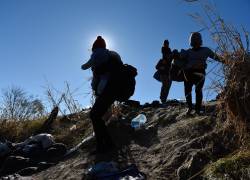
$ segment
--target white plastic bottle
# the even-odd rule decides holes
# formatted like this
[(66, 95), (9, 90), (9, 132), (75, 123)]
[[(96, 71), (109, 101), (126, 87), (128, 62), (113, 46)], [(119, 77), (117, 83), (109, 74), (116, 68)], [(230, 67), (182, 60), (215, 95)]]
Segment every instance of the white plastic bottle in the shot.
[(136, 129), (140, 128), (140, 127), (146, 123), (147, 119), (145, 115), (143, 114), (139, 114), (139, 115), (132, 119), (131, 124), (132, 127)]

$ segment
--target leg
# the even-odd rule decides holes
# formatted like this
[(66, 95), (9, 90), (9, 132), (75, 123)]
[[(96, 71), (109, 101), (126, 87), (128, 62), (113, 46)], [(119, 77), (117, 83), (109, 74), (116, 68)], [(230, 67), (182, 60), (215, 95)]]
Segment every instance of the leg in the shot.
[(202, 89), (204, 85), (205, 80), (205, 76), (206, 75), (202, 76), (198, 78), (197, 77), (197, 82), (195, 86), (196, 98), (196, 102), (195, 109), (198, 114), (200, 113), (201, 106), (202, 104), (203, 94)]
[(110, 136), (107, 130), (105, 123), (102, 118), (108, 109), (113, 103), (115, 101), (114, 97), (110, 94), (109, 95), (109, 91), (106, 91), (96, 99), (95, 103), (92, 108), (90, 113), (90, 117), (92, 121), (93, 127), (95, 134), (97, 145), (97, 150), (102, 151), (106, 151), (104, 150), (110, 147), (114, 145), (113, 144)]
[(193, 85), (192, 80), (190, 74), (189, 76), (187, 72), (186, 74), (187, 78), (184, 82), (185, 95), (187, 104), (189, 109), (191, 110), (192, 108), (192, 87)]
[(166, 87), (166, 100), (168, 97), (169, 92), (172, 82), (172, 78), (171, 80), (170, 76), (168, 76)]
[(166, 79), (164, 75), (160, 75), (160, 78), (162, 83), (160, 95), (160, 99), (162, 103), (166, 102), (165, 94), (164, 93), (165, 91)]
[(172, 82), (172, 80), (166, 75), (162, 75), (161, 78), (162, 84), (160, 96), (161, 102), (164, 102), (162, 103), (166, 102), (169, 92)]
[(100, 81), (100, 77), (93, 72), (93, 75), (91, 85), (92, 89), (95, 93), (96, 95), (97, 91), (97, 88)]

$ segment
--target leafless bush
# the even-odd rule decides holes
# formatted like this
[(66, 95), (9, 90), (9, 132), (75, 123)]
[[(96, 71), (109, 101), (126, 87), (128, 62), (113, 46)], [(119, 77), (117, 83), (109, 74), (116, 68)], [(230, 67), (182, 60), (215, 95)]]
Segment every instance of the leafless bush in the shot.
[(75, 97), (74, 99), (74, 92), (78, 91), (76, 90), (72, 91), (70, 86), (68, 82), (65, 82), (65, 86), (63, 90), (64, 91), (60, 91), (51, 86), (48, 85), (46, 88), (46, 96), (49, 104), (53, 107), (59, 107), (59, 110), (61, 114), (65, 115), (71, 113), (69, 114), (74, 114), (80, 112), (81, 110), (81, 106), (76, 99)]
[(1, 109), (0, 117), (1, 115), (1, 119), (14, 120), (28, 120), (38, 118), (44, 115), (44, 113), (45, 113), (43, 104), (40, 99), (35, 99), (31, 96), (28, 96), (26, 92), (22, 89), (18, 87), (11, 87), (11, 88), (3, 90), (1, 106), (0, 111)]

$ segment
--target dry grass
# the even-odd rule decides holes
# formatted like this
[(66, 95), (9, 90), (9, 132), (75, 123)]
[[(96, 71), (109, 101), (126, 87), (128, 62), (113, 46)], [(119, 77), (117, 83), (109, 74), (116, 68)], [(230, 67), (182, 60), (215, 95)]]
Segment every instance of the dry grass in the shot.
[[(230, 127), (232, 124), (237, 133), (244, 139), (248, 135), (248, 131), (250, 112), (248, 108), (250, 107), (250, 96), (249, 92), (250, 88), (250, 58), (247, 51), (248, 47), (244, 48), (242, 39), (243, 39), (236, 29), (232, 27), (225, 24), (224, 21), (219, 18), (218, 23), (219, 21), (218, 27), (219, 25), (220, 31), (212, 33), (217, 36), (217, 40), (221, 55), (221, 59), (223, 63), (223, 69), (225, 82), (224, 86), (222, 90), (222, 94), (220, 98), (221, 104), (223, 108), (220, 108), (221, 111), (226, 114), (226, 120)], [(249, 39), (246, 33), (245, 35), (245, 39)], [(221, 31), (223, 33), (221, 36)]]
[(89, 135), (93, 132), (90, 119), (89, 120), (88, 113), (86, 112), (79, 112), (79, 113), (67, 115), (68, 116), (58, 116), (56, 120), (53, 122), (51, 131), (50, 132), (55, 138), (56, 141), (59, 142), (66, 144), (68, 147), (72, 147), (74, 145), (78, 144), (82, 138), (83, 138)]
[(79, 90), (78, 88), (73, 90), (68, 82), (65, 82), (65, 86), (63, 90), (58, 90), (52, 86), (51, 86), (48, 84), (46, 88), (46, 92), (47, 100), (51, 107), (59, 107), (59, 110), (60, 114), (64, 115), (69, 114), (73, 114), (77, 113), (81, 111), (81, 106), (78, 102), (75, 97), (76, 92)]
[[(66, 144), (69, 148), (77, 144), (85, 137), (89, 135), (93, 132), (91, 122), (89, 118), (87, 113), (77, 113), (79, 114), (74, 114), (66, 116), (60, 116), (54, 121), (52, 125), (52, 130), (48, 133), (51, 133), (55, 138), (56, 142), (60, 142)], [(0, 137), (13, 142), (19, 142), (23, 141), (29, 137), (36, 134), (43, 124), (48, 117), (44, 117), (44, 118), (33, 120), (22, 121), (6, 120), (0, 121)]]
[(248, 150), (242, 150), (234, 154), (228, 156), (224, 158), (222, 158), (215, 162), (209, 165), (205, 171), (204, 175), (208, 177), (210, 178), (208, 179), (223, 179), (227, 177), (229, 178), (227, 179), (248, 179), (249, 175), (249, 171), (250, 167), (249, 165), (250, 161), (250, 151)]
[(46, 119), (46, 117), (42, 118), (34, 120), (21, 121), (9, 120), (4, 120), (0, 121), (0, 135), (1, 137), (13, 142), (18, 142), (22, 141), (35, 133), (38, 129), (42, 127), (42, 125)]
[(248, 131), (249, 133), (250, 113), (250, 109), (249, 111), (250, 103), (250, 96), (249, 92), (250, 88), (250, 59), (249, 57), (245, 59), (245, 57), (238, 57), (238, 61), (231, 63), (229, 67), (229, 72), (227, 78), (227, 83), (225, 87), (223, 95), (221, 99), (223, 101), (229, 124), (233, 124), (237, 131), (244, 139), (247, 134)]

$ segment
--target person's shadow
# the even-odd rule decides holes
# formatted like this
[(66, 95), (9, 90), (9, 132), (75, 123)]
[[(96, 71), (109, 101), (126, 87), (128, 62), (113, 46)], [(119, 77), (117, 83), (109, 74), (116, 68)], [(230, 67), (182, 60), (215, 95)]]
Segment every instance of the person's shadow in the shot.
[(110, 122), (107, 126), (112, 139), (116, 145), (118, 149), (122, 149), (127, 146), (132, 142), (141, 146), (148, 147), (149, 147), (154, 144), (159, 142), (157, 131), (158, 131), (158, 125), (146, 127), (148, 126), (146, 125), (138, 129), (134, 129), (131, 125), (131, 119), (123, 119), (121, 120), (114, 120)]
[[(136, 130), (132, 127), (131, 126), (131, 119), (123, 119), (121, 120), (112, 120), (112, 121), (108, 123), (107, 127), (113, 141), (116, 146), (116, 150), (110, 154), (112, 160), (114, 160), (118, 162), (120, 162), (125, 165), (126, 164), (133, 163), (135, 162), (133, 158), (133, 156), (130, 150), (130, 144), (132, 143), (137, 144), (140, 146), (146, 147), (148, 148), (154, 144), (156, 144), (160, 142), (158, 138), (158, 125), (149, 127), (145, 126)], [(109, 155), (105, 155), (106, 159)]]

